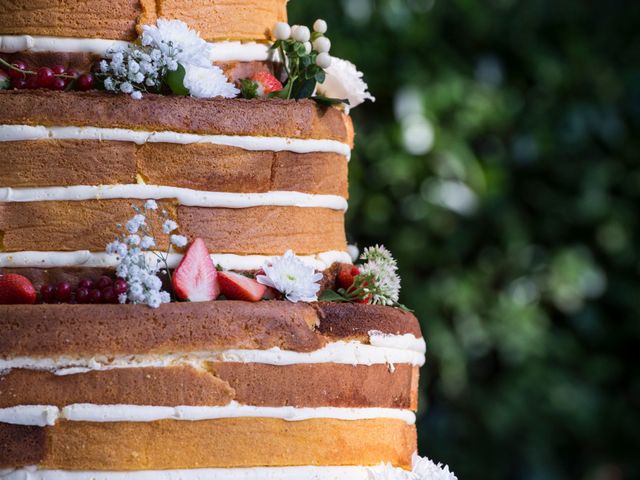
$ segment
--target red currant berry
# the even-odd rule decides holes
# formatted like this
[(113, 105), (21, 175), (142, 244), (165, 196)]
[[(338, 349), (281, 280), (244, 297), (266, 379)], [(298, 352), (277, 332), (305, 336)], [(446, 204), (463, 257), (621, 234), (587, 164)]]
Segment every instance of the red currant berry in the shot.
[(21, 90), (27, 88), (27, 82), (25, 79), (21, 78), (13, 78), (11, 81), (11, 86), (12, 88)]
[(113, 287), (116, 294), (118, 295), (126, 293), (128, 289), (128, 283), (123, 279), (120, 278), (115, 280)]
[(76, 299), (77, 303), (84, 304), (89, 303), (89, 289), (82, 287), (81, 287), (76, 290)]
[(104, 290), (105, 288), (110, 287), (114, 284), (113, 283), (112, 279), (106, 276), (101, 276), (98, 280), (96, 284), (96, 288), (100, 290)]
[(115, 292), (114, 288), (112, 287), (108, 287), (102, 290), (102, 302), (106, 304), (113, 304), (118, 303), (118, 296)]
[[(23, 79), (25, 76), (25, 74), (21, 72), (14, 69), (10, 69), (7, 73), (13, 79)], [(17, 60), (12, 62), (13, 67), (23, 71), (28, 69), (28, 68), (27, 64), (23, 61), (21, 60)]]
[(78, 285), (78, 288), (85, 288), (88, 290), (94, 288), (94, 283), (91, 279), (83, 278), (85, 279), (81, 279)]
[(76, 79), (80, 76), (79, 72), (75, 69), (73, 68), (71, 68), (66, 71), (65, 75), (73, 78)]
[(64, 79), (60, 77), (56, 77), (53, 81), (49, 88), (56, 91), (61, 91), (65, 89), (67, 84), (67, 83)]
[(26, 88), (29, 89), (36, 89), (41, 88), (37, 75), (28, 75), (26, 81)]
[(55, 297), (57, 301), (63, 302), (67, 302), (71, 299), (72, 291), (71, 285), (67, 282), (60, 282), (56, 287)]
[(93, 289), (89, 291), (89, 302), (94, 304), (101, 303), (102, 298), (102, 294), (100, 290), (96, 289)]
[(51, 68), (47, 67), (40, 67), (37, 71), (37, 76), (38, 83), (41, 88), (47, 88), (51, 86), (55, 78), (54, 72)]
[(51, 303), (55, 301), (56, 292), (56, 288), (54, 286), (50, 285), (43, 285), (40, 290), (41, 298), (44, 303)]
[(77, 86), (78, 90), (83, 91), (87, 91), (92, 89), (94, 85), (94, 78), (92, 74), (81, 74), (77, 79)]
[(55, 75), (61, 75), (65, 73), (66, 69), (64, 66), (60, 65), (55, 65), (52, 69)]

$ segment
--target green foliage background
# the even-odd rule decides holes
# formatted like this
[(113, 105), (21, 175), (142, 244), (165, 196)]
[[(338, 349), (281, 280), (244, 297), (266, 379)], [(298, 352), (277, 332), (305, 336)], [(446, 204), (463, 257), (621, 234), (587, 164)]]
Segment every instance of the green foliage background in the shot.
[(319, 2), (297, 0), (289, 4), (292, 22), (309, 24), (317, 17), (328, 19), (334, 55), (353, 60), (364, 73), (377, 101), (356, 108), (357, 150), (351, 162), (351, 197), (348, 226), (352, 240), (363, 246), (383, 242), (397, 255), (403, 275), (403, 302), (415, 308), (429, 344), (428, 363), (423, 370), (419, 434), (421, 452), (451, 465), (461, 479), (580, 479), (611, 480), (640, 478), (640, 377), (637, 373), (640, 324), (639, 254), (640, 168), (640, 5), (637, 1), (539, 0), (327, 0)]

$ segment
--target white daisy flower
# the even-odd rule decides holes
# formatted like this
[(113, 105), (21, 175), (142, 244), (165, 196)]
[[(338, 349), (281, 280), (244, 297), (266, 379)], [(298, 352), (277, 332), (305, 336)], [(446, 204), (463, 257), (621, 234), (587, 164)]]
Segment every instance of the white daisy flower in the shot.
[(312, 302), (317, 301), (317, 294), (320, 288), (319, 282), (324, 276), (320, 273), (316, 273), (314, 268), (307, 265), (290, 250), (281, 257), (275, 257), (268, 263), (264, 266), (265, 275), (259, 275), (255, 278), (259, 283), (273, 288), (284, 294), (288, 300), (295, 303), (299, 301), (306, 302)]

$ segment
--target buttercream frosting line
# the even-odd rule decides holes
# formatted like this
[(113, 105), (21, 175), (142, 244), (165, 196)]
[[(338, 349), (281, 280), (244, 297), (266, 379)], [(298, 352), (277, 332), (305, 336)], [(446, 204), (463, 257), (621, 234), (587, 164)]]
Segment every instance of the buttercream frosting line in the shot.
[(343, 197), (332, 195), (311, 194), (298, 192), (276, 191), (261, 193), (240, 193), (203, 191), (177, 187), (142, 184), (120, 184), (116, 185), (49, 187), (22, 188), (0, 187), (0, 202), (74, 201), (121, 199), (162, 199), (175, 198), (181, 205), (198, 207), (241, 208), (249, 208), (259, 206), (278, 206), (324, 208), (339, 210), (346, 210), (347, 202)]
[(62, 126), (22, 125), (0, 125), (0, 142), (46, 140), (84, 140), (133, 142), (140, 145), (148, 143), (199, 144), (197, 143), (222, 145), (235, 147), (250, 151), (288, 151), (296, 153), (336, 153), (344, 156), (349, 160), (351, 153), (350, 146), (337, 140), (323, 139), (303, 139), (280, 137), (226, 135), (212, 135), (174, 132), (170, 131), (147, 131), (117, 128)]
[[(35, 52), (89, 53), (104, 56), (109, 49), (115, 49), (128, 46), (129, 42), (119, 40), (105, 39), (43, 36), (18, 35), (0, 35), (0, 53), (14, 53), (26, 51)], [(267, 44), (254, 42), (225, 41), (221, 42), (209, 42), (212, 62), (238, 61), (265, 61), (271, 59), (271, 53)]]
[[(379, 466), (313, 466), (277, 467), (219, 468), (210, 468), (171, 470), (117, 472), (103, 471), (72, 471), (39, 469), (35, 465), (19, 469), (0, 471), (0, 479), (5, 480), (302, 480), (306, 479), (321, 480), (370, 480), (376, 472), (388, 471), (391, 467)], [(404, 471), (397, 467), (399, 476)]]
[(102, 423), (119, 422), (151, 422), (163, 420), (198, 421), (228, 418), (275, 418), (287, 421), (304, 421), (314, 419), (334, 419), (354, 421), (382, 418), (402, 420), (408, 424), (415, 424), (415, 415), (411, 410), (384, 408), (299, 407), (269, 407), (242, 405), (234, 401), (224, 406), (180, 406), (120, 405), (74, 404), (60, 408), (49, 405), (22, 405), (0, 409), (0, 423), (45, 427), (55, 425), (59, 420)]
[[(103, 252), (93, 252), (82, 250), (73, 252), (51, 251), (40, 252), (36, 251), (31, 251), (0, 253), (0, 268), (58, 268), (71, 267), (94, 268), (115, 268), (119, 262), (119, 257), (115, 255), (110, 255)], [(211, 256), (215, 263), (228, 270), (255, 270), (263, 267), (265, 262), (273, 256), (265, 255), (245, 255), (213, 253)], [(299, 257), (304, 263), (318, 270), (324, 270), (334, 263), (352, 263), (351, 258), (347, 252), (339, 251), (328, 251), (312, 255)], [(183, 254), (172, 253), (168, 255), (168, 268), (176, 268), (183, 258)], [(147, 253), (151, 261), (155, 258), (152, 252)]]
[(409, 364), (421, 367), (425, 362), (424, 347), (424, 339), (414, 339), (413, 343), (401, 348), (386, 346), (374, 346), (355, 341), (338, 341), (330, 343), (320, 349), (310, 352), (300, 352), (284, 350), (277, 347), (263, 350), (239, 349), (202, 352), (182, 352), (162, 354), (113, 355), (99, 355), (91, 357), (58, 356), (54, 357), (30, 357), (26, 356), (5, 358), (0, 358), (0, 371), (8, 371), (15, 368), (45, 371), (50, 371), (57, 375), (81, 374), (86, 372), (128, 368), (159, 368), (175, 366), (190, 366), (196, 369), (205, 370), (208, 364), (217, 362), (256, 363), (282, 366), (287, 365), (329, 363), (357, 365), (393, 364)]

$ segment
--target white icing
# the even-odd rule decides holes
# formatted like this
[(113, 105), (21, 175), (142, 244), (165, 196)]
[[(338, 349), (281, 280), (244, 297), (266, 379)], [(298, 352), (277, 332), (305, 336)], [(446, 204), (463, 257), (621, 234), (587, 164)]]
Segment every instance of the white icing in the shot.
[(275, 191), (263, 193), (239, 193), (202, 191), (176, 187), (139, 184), (121, 185), (81, 186), (24, 188), (0, 187), (0, 202), (72, 201), (77, 201), (99, 199), (176, 199), (181, 205), (201, 207), (242, 208), (261, 206), (281, 206), (326, 208), (337, 210), (346, 210), (347, 202), (342, 196), (311, 194), (297, 192)]
[(0, 52), (5, 53), (14, 53), (23, 51), (42, 52), (90, 53), (100, 55), (104, 55), (108, 50), (127, 46), (130, 42), (104, 39), (37, 36), (22, 35), (10, 36), (5, 35), (0, 37)]
[(0, 125), (0, 142), (39, 140), (87, 140), (132, 142), (140, 145), (147, 143), (196, 144), (198, 143), (223, 145), (241, 148), (245, 150), (256, 151), (288, 151), (296, 153), (306, 153), (321, 152), (336, 153), (350, 158), (351, 151), (350, 146), (336, 140), (318, 139), (296, 139), (280, 137), (245, 136), (213, 135), (192, 134), (167, 131), (155, 132), (116, 128), (78, 127), (73, 126), (65, 127), (54, 127), (19, 125)]
[(217, 468), (177, 470), (140, 471), (120, 472), (98, 471), (81, 471), (41, 470), (34, 466), (15, 470), (0, 471), (0, 479), (5, 480), (371, 480), (373, 474), (380, 472), (389, 467), (378, 466), (374, 467), (356, 466), (314, 466), (280, 467), (226, 468)]
[[(84, 250), (69, 252), (50, 252), (30, 251), (6, 253), (0, 253), (0, 268), (28, 268), (32, 267), (39, 268), (80, 267), (115, 268), (119, 262), (119, 257), (100, 252), (91, 252)], [(256, 255), (215, 254), (210, 255), (215, 263), (228, 270), (254, 270), (262, 268), (264, 264), (272, 256)], [(302, 256), (298, 257), (307, 265), (311, 266), (318, 270), (324, 270), (334, 263), (352, 263), (348, 252), (334, 251), (329, 251), (310, 256)], [(171, 252), (168, 257), (169, 268), (176, 268), (184, 255)], [(150, 260), (156, 258), (153, 253), (149, 251), (148, 255)]]
[(197, 369), (205, 369), (209, 362), (229, 362), (256, 363), (274, 365), (284, 365), (330, 363), (357, 365), (392, 364), (409, 364), (421, 367), (425, 361), (424, 353), (418, 351), (368, 345), (355, 341), (336, 341), (312, 352), (299, 352), (284, 350), (276, 347), (265, 350), (234, 349), (205, 352), (182, 352), (159, 355), (155, 354), (78, 357), (63, 356), (42, 358), (25, 356), (0, 359), (0, 371), (6, 371), (15, 368), (50, 371), (58, 375), (66, 375), (122, 368), (133, 368), (181, 366), (191, 366)]
[(243, 417), (260, 418), (274, 418), (290, 421), (302, 421), (322, 418), (354, 421), (381, 418), (401, 420), (411, 425), (415, 423), (415, 414), (409, 410), (386, 408), (345, 408), (329, 407), (307, 408), (283, 407), (263, 407), (240, 405), (236, 401), (224, 406), (180, 406), (174, 407), (162, 406), (74, 404), (65, 407), (61, 410), (54, 406), (26, 405), (0, 409), (0, 420), (6, 423), (21, 425), (35, 425), (40, 426), (53, 425), (59, 420), (90, 422), (152, 422), (162, 420), (196, 421)]
[[(129, 43), (125, 41), (102, 39), (17, 35), (0, 36), (0, 52), (7, 53), (13, 53), (25, 51), (40, 52), (90, 53), (104, 56), (108, 50), (126, 47)], [(247, 62), (269, 60), (271, 56), (268, 45), (254, 42), (242, 43), (237, 41), (209, 42), (212, 62), (237, 61)]]
[(389, 334), (374, 330), (368, 332), (370, 344), (374, 346), (411, 350), (421, 353), (426, 353), (426, 344), (423, 338), (417, 338), (412, 334), (407, 333), (402, 335)]
[(20, 425), (35, 426), (41, 427), (54, 425), (60, 414), (59, 410), (56, 406), (36, 405), (25, 405), (6, 408), (0, 408), (0, 423), (4, 423)]

